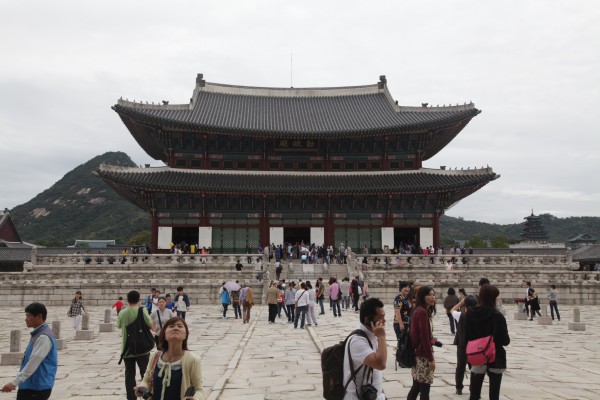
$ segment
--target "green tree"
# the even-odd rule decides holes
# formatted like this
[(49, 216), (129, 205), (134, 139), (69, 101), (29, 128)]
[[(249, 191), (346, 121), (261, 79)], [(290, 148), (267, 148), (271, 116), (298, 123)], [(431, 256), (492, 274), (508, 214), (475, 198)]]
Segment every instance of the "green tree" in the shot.
[(509, 248), (509, 244), (508, 239), (504, 236), (496, 236), (498, 237), (493, 237), (491, 240), (491, 247), (494, 248)]
[(128, 244), (133, 245), (150, 245), (151, 235), (150, 231), (142, 231), (133, 236), (128, 240)]
[(479, 235), (474, 235), (466, 242), (465, 243), (465, 247), (476, 248), (485, 248), (488, 246), (487, 245)]

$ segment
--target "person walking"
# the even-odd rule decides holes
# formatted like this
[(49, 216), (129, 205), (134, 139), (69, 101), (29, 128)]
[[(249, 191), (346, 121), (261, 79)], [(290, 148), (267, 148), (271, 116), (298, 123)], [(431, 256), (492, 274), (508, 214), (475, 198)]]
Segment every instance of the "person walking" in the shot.
[(31, 303), (25, 308), (26, 326), (33, 329), (30, 341), (25, 351), (19, 372), (14, 379), (3, 386), (1, 391), (6, 393), (11, 392), (18, 387), (17, 400), (25, 400), (34, 399), (45, 400), (49, 399), (53, 388), (58, 367), (58, 358), (56, 342), (53, 332), (46, 322), (47, 310), (44, 304), (38, 303)]
[(117, 319), (117, 328), (121, 329), (122, 344), (121, 351), (125, 365), (125, 387), (128, 400), (136, 400), (134, 388), (136, 385), (136, 364), (140, 372), (140, 377), (143, 377), (147, 369), (149, 357), (149, 352), (141, 355), (134, 355), (126, 354), (127, 348), (127, 326), (133, 323), (138, 317), (139, 309), (142, 308), (143, 319), (150, 329), (152, 328), (152, 322), (146, 308), (144, 307), (139, 307), (140, 299), (140, 292), (133, 290), (127, 294), (127, 307), (122, 310)]
[(320, 307), (320, 311), (319, 315), (323, 315), (325, 314), (324, 310), (324, 306), (323, 301), (324, 303), (324, 294), (325, 288), (321, 278), (320, 276), (317, 280), (316, 286), (317, 294), (317, 301)]
[(496, 308), (496, 301), (499, 296), (499, 291), (494, 285), (483, 285), (480, 289), (478, 300), (478, 305), (474, 307), (466, 313), (466, 342), (473, 340), (489, 336), (493, 336), (496, 349), (496, 354), (494, 362), (484, 365), (472, 366), (471, 373), (470, 400), (478, 400), (481, 396), (482, 387), (485, 375), (487, 374), (489, 378), (489, 400), (498, 400), (500, 396), (500, 390), (502, 375), (506, 370), (507, 364), (506, 352), (504, 346), (510, 345), (510, 339), (505, 318)]
[(341, 296), (341, 303), (342, 309), (348, 311), (348, 310), (350, 306), (350, 285), (349, 278), (345, 277), (340, 284)]
[(249, 323), (250, 316), (251, 312), (251, 308), (252, 308), (254, 304), (253, 295), (253, 291), (251, 287), (245, 286), (242, 290), (240, 294), (240, 301), (242, 302), (243, 310), (243, 323)]
[(270, 286), (267, 292), (268, 316), (268, 321), (271, 325), (275, 323), (275, 319), (277, 315), (277, 300), (279, 296), (279, 290), (277, 287), (277, 282), (272, 281)]
[(230, 295), (229, 291), (225, 288), (225, 282), (223, 282), (223, 284), (220, 290), (219, 294), (222, 306), (222, 309), (223, 319), (227, 319), (226, 315), (228, 307), (231, 302)]
[(416, 297), (416, 304), (411, 316), (409, 336), (416, 355), (416, 365), (412, 367), (411, 372), (413, 383), (406, 400), (416, 400), (420, 393), (420, 400), (429, 400), (430, 387), (433, 382), (435, 367), (436, 366), (432, 346), (433, 344), (441, 345), (432, 335), (432, 325), (431, 320), (436, 311), (436, 303), (435, 292), (433, 288), (426, 286), (422, 286), (419, 290)]
[(85, 309), (81, 291), (76, 291), (75, 296), (71, 303), (70, 308), (68, 312), (68, 316), (72, 319), (72, 324), (74, 331), (80, 330), (81, 321), (82, 317), (82, 313), (85, 312)]
[(551, 284), (551, 288), (548, 292), (547, 296), (549, 300), (550, 309), (552, 320), (554, 320), (554, 312), (556, 312), (556, 316), (559, 322), (560, 320), (560, 314), (558, 310), (557, 303), (558, 291), (557, 293), (556, 286)]
[(176, 312), (178, 317), (180, 317), (185, 320), (186, 314), (190, 308), (190, 301), (188, 296), (183, 290), (183, 286), (179, 286), (177, 289), (177, 295), (175, 295), (175, 306)]
[(169, 319), (175, 315), (171, 310), (166, 308), (166, 298), (162, 295), (158, 300), (158, 308), (149, 315), (152, 321), (156, 345), (158, 346), (159, 342), (159, 336), (162, 330), (163, 326)]

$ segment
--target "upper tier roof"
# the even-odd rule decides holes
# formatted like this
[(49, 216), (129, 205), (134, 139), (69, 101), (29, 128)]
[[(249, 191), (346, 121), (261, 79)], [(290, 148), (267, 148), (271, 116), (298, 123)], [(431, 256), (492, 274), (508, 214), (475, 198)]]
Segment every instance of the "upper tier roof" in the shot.
[(491, 168), (468, 170), (444, 170), (426, 169), (406, 171), (360, 172), (307, 172), (285, 171), (236, 171), (180, 169), (167, 167), (149, 168), (132, 168), (101, 165), (97, 172), (104, 179), (115, 185), (135, 190), (220, 193), (240, 194), (245, 193), (261, 193), (302, 195), (335, 193), (339, 194), (412, 193), (435, 192), (469, 188), (479, 188), (499, 177)]
[(479, 113), (472, 103), (456, 106), (432, 107), (408, 107), (398, 106), (388, 91), (384, 75), (379, 83), (372, 85), (330, 88), (271, 88), (236, 86), (205, 82), (199, 73), (194, 92), (189, 104), (178, 105), (162, 104), (144, 104), (120, 99), (113, 109), (123, 117), (127, 117), (157, 125), (234, 134), (260, 134), (270, 137), (281, 137), (285, 135), (294, 134), (310, 137), (320, 137), (330, 135), (351, 137), (367, 133), (408, 132), (444, 126), (461, 121), (468, 120)]

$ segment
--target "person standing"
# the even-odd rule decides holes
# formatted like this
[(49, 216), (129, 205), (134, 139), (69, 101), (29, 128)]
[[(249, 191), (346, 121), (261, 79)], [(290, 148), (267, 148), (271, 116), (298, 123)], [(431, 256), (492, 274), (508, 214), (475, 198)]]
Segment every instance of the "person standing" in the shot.
[(484, 379), (486, 372), (489, 377), (489, 400), (498, 400), (500, 395), (500, 390), (502, 375), (506, 370), (507, 364), (506, 353), (504, 346), (510, 345), (510, 339), (505, 318), (496, 308), (496, 301), (499, 296), (499, 291), (494, 285), (483, 285), (480, 289), (478, 300), (478, 305), (474, 307), (466, 313), (466, 342), (473, 340), (489, 336), (493, 336), (496, 349), (496, 354), (495, 361), (486, 365), (472, 366), (471, 373), (470, 400), (478, 400), (481, 396), (481, 392)]
[(25, 308), (26, 326), (33, 329), (30, 341), (25, 351), (19, 372), (13, 380), (2, 387), (2, 392), (10, 392), (18, 387), (17, 400), (49, 400), (54, 385), (58, 364), (58, 358), (55, 338), (52, 330), (46, 322), (47, 310), (44, 304), (38, 303), (31, 303)]
[(340, 286), (336, 278), (332, 277), (329, 282), (329, 291), (332, 304), (333, 311), (334, 317), (341, 317), (341, 307), (340, 309), (341, 293)]
[(324, 292), (325, 288), (321, 278), (320, 276), (317, 280), (316, 285), (317, 301), (320, 307), (320, 311), (319, 315), (323, 315), (325, 314), (323, 300), (324, 302)]
[(440, 343), (432, 335), (432, 327), (431, 320), (436, 311), (436, 306), (435, 292), (432, 287), (422, 286), (419, 290), (416, 297), (416, 304), (411, 316), (409, 336), (416, 355), (416, 364), (411, 370), (413, 382), (412, 386), (407, 396), (407, 400), (416, 400), (420, 393), (420, 400), (429, 400), (430, 387), (433, 382), (435, 367), (435, 360), (432, 345)]
[(451, 313), (451, 309), (460, 301), (456, 293), (454, 288), (450, 287), (447, 291), (447, 296), (444, 300), (443, 306), (446, 310), (447, 315), (449, 319), (450, 329), (453, 336), (455, 333), (456, 320), (454, 318)]
[(350, 295), (349, 293), (350, 289), (350, 285), (349, 278), (345, 277), (340, 284), (341, 296), (341, 301), (342, 309), (348, 311), (348, 310), (350, 306)]
[(280, 279), (280, 278), (283, 268), (280, 261), (278, 259), (275, 263), (275, 267), (276, 279), (278, 282)]
[(176, 312), (178, 317), (180, 317), (185, 320), (186, 314), (190, 308), (190, 301), (188, 296), (183, 290), (183, 286), (179, 286), (177, 289), (177, 295), (175, 295)]
[(539, 299), (537, 294), (533, 288), (529, 288), (529, 296), (528, 296), (530, 311), (530, 321), (533, 321), (534, 317), (536, 313), (541, 317)]
[[(343, 366), (343, 382), (349, 382), (344, 399), (358, 400), (362, 385), (369, 383), (377, 390), (376, 400), (382, 400), (386, 399), (383, 389), (383, 374), (387, 361), (387, 346), (386, 341), (384, 304), (378, 298), (370, 298), (361, 304), (358, 330), (362, 331), (361, 334), (353, 334), (346, 342), (345, 355), (350, 353), (351, 357), (344, 357)], [(354, 371), (355, 378), (351, 379)]]
[(300, 285), (300, 289), (296, 292), (295, 297), (295, 311), (294, 328), (296, 329), (298, 326), (298, 322), (301, 314), (301, 329), (304, 329), (306, 313), (308, 307), (309, 301), (309, 297), (307, 292), (305, 283), (301, 281)]
[(275, 324), (275, 319), (277, 315), (277, 300), (279, 296), (279, 290), (276, 286), (277, 282), (272, 281), (270, 286), (267, 292), (268, 316), (268, 320), (269, 324)]
[(296, 293), (295, 284), (292, 280), (289, 284), (284, 293), (285, 306), (287, 310), (286, 314), (288, 318), (288, 323), (293, 323), (295, 318), (295, 295)]
[(531, 282), (526, 282), (525, 301), (524, 300), (525, 310), (528, 317), (529, 315), (529, 308), (530, 304), (529, 297), (529, 293), (531, 286)]
[(68, 316), (71, 317), (72, 321), (73, 329), (76, 331), (80, 329), (80, 326), (82, 317), (82, 313), (85, 312), (85, 309), (81, 291), (76, 291), (75, 296), (71, 303), (70, 308), (68, 312)]
[(554, 311), (556, 312), (556, 316), (559, 322), (560, 320), (560, 315), (557, 306), (557, 301), (558, 293), (555, 285), (551, 285), (551, 289), (549, 291), (547, 296), (549, 300), (550, 309), (552, 320), (554, 320)]
[(400, 281), (399, 285), (400, 293), (395, 297), (393, 305), (394, 309), (394, 318), (393, 327), (398, 341), (400, 341), (407, 332), (409, 325), (411, 307), (410, 300), (410, 295), (411, 287), (409, 282), (405, 281)]
[[(232, 290), (230, 293), (232, 308), (233, 306), (235, 317), (235, 319), (242, 318), (242, 313), (240, 303), (240, 290)], [(238, 282), (237, 280), (236, 283)]]
[[(136, 363), (140, 373), (140, 377), (143, 377), (147, 368), (149, 357), (149, 352), (141, 355), (134, 355), (124, 354), (127, 350), (127, 326), (134, 322), (138, 317), (139, 310), (140, 292), (133, 290), (127, 294), (127, 307), (121, 311), (117, 319), (117, 328), (121, 329), (122, 342), (121, 351), (125, 365), (125, 386), (128, 400), (136, 400), (136, 396), (134, 390), (136, 383)], [(149, 328), (152, 328), (152, 322), (146, 308), (143, 306), (142, 311), (143, 318)]]
[(464, 296), (462, 300), (451, 309), (451, 313), (456, 322), (456, 333), (453, 345), (457, 345), (457, 359), (455, 375), (455, 382), (456, 394), (461, 395), (464, 387), (463, 382), (467, 364), (466, 345), (467, 345), (465, 327), (466, 313), (473, 307), (477, 305), (477, 299), (474, 295)]
[(307, 324), (309, 327), (312, 323), (314, 326), (318, 326), (318, 324), (315, 310), (316, 306), (316, 289), (313, 288), (311, 283), (308, 280), (305, 285), (308, 292), (309, 302), (307, 312)]

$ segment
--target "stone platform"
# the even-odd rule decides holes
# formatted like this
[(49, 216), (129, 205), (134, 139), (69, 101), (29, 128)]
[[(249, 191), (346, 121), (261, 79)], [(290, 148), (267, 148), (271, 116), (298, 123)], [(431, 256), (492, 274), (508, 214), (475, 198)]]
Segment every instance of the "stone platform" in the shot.
[[(285, 315), (274, 325), (267, 324), (267, 306), (255, 306), (250, 325), (234, 319), (231, 309), (226, 320), (222, 319), (220, 305), (192, 306), (187, 318), (190, 328), (189, 348), (202, 358), (205, 399), (219, 400), (240, 399), (320, 399), (322, 395), (319, 349), (336, 343), (357, 326), (358, 314), (343, 311), (343, 318), (333, 318), (326, 304), (326, 315), (319, 317), (319, 327), (300, 330), (286, 323)], [(600, 327), (600, 306), (581, 306), (581, 320), (588, 326), (585, 332), (567, 330), (567, 325), (573, 314), (572, 307), (559, 304), (562, 320), (550, 326), (540, 326), (536, 322), (513, 320), (511, 311), (506, 314), (512, 344), (507, 347), (508, 369), (503, 378), (501, 399), (597, 399), (600, 392), (600, 341), (596, 338)], [(90, 328), (96, 332), (90, 341), (76, 341), (64, 307), (50, 307), (48, 321), (62, 320), (63, 336), (68, 343), (67, 349), (59, 352), (59, 369), (52, 399), (120, 400), (125, 398), (123, 365), (118, 365), (120, 341), (119, 332), (98, 332), (98, 325), (103, 322), (103, 307), (87, 307), (91, 315)], [(468, 399), (467, 387), (462, 396), (454, 395), (455, 346), (451, 345), (453, 338), (449, 331), (447, 318), (438, 303), (438, 313), (434, 318), (435, 335), (445, 346), (436, 350), (437, 367), (431, 393), (433, 399)], [(388, 343), (388, 361), (384, 376), (384, 388), (388, 399), (405, 399), (411, 384), (410, 369), (396, 369), (393, 358), (395, 342), (392, 326), (392, 306), (386, 304)], [(0, 314), (0, 348), (8, 348), (10, 329), (22, 328), (23, 349), (29, 336), (21, 309), (13, 308), (11, 313)], [(3, 385), (15, 376), (19, 366), (0, 366), (0, 381)], [(0, 394), (0, 399), (15, 399), (15, 394)], [(487, 383), (481, 397), (487, 398)]]

